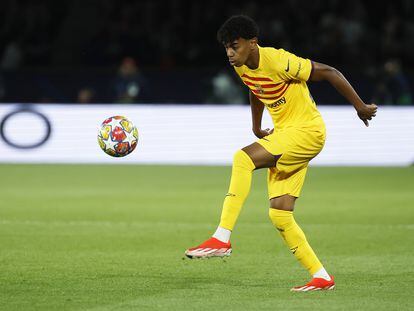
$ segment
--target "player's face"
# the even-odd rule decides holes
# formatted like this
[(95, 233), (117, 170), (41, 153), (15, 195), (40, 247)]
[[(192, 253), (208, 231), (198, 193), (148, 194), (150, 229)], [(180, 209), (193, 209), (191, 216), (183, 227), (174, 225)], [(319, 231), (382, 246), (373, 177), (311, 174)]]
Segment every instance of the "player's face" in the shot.
[(248, 40), (241, 38), (238, 39), (233, 41), (233, 42), (225, 44), (224, 45), (229, 62), (231, 66), (234, 66), (239, 67), (245, 64), (250, 55), (251, 52), (254, 45), (254, 40)]

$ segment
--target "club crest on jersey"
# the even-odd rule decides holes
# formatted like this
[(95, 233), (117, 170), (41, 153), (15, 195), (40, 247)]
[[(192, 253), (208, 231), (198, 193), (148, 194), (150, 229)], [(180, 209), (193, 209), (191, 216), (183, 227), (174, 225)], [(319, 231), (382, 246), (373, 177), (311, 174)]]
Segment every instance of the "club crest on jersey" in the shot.
[(286, 103), (286, 101), (285, 97), (283, 97), (279, 99), (275, 102), (271, 104), (267, 104), (265, 105), (269, 108), (275, 108), (281, 105)]
[(264, 91), (261, 85), (259, 84), (255, 84), (256, 91), (260, 94), (264, 94)]

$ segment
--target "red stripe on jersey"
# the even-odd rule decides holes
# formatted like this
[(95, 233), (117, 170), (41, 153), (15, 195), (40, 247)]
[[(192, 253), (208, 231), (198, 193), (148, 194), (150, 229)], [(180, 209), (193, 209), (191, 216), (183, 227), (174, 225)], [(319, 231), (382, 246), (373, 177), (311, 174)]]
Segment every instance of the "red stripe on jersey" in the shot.
[(286, 88), (287, 83), (285, 83), (277, 89), (275, 90), (270, 91), (256, 90), (252, 91), (256, 93), (257, 91), (260, 94), (269, 94), (269, 95), (273, 94), (277, 94), (282, 91), (283, 91), (284, 88)]
[(244, 84), (251, 86), (256, 86), (258, 85), (263, 88), (272, 88), (277, 86), (283, 83), (283, 82), (278, 83), (274, 84), (257, 84), (244, 80), (243, 79)]
[(255, 81), (268, 81), (273, 82), (270, 78), (262, 77), (251, 77), (245, 74), (243, 74), (242, 77), (244, 77), (250, 80)]
[(268, 99), (272, 100), (273, 99), (277, 99), (284, 95), (290, 84), (291, 83), (286, 83), (282, 90), (275, 96), (269, 97), (264, 97), (260, 95), (266, 95), (271, 93), (269, 93), (263, 92), (265, 93), (260, 93), (260, 91), (252, 90), (256, 97), (260, 98), (261, 99)]
[(266, 94), (270, 95), (277, 94), (277, 96), (281, 93), (285, 91), (287, 89), (288, 85), (289, 84), (284, 84), (284, 85), (279, 88), (279, 89), (272, 91), (266, 91), (256, 90), (252, 90), (255, 94), (268, 95)]

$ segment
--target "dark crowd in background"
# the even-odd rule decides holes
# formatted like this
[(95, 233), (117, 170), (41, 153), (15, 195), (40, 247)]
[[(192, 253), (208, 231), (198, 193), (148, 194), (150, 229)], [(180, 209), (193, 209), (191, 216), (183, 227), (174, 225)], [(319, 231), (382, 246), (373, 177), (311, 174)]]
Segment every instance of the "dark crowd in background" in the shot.
[[(187, 103), (213, 103), (234, 104), (247, 103), (247, 93), (228, 64), (223, 47), (216, 40), (216, 30), (227, 18), (235, 14), (246, 14), (255, 19), (260, 28), (259, 43), (264, 46), (282, 47), (300, 56), (337, 67), (346, 75), (366, 101), (374, 101), (381, 105), (409, 105), (413, 103), (414, 73), (414, 2), (407, 0), (385, 1), (294, 0), (274, 1), (197, 1), (173, 0), (167, 1), (145, 0), (1, 0), (0, 5), (0, 102), (146, 103), (150, 102)], [(345, 100), (327, 85), (310, 83), (310, 87), (318, 104), (344, 104)]]

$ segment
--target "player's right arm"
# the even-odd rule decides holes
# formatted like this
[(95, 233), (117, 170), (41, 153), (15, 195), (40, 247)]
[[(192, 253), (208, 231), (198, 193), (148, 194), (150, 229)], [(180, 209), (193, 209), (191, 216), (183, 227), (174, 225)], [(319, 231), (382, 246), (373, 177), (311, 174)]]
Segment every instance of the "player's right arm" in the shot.
[(251, 108), (252, 118), (252, 130), (255, 135), (259, 138), (262, 138), (272, 133), (273, 129), (271, 130), (267, 128), (266, 130), (261, 129), (261, 125), (264, 108), (264, 104), (250, 91), (249, 92), (249, 99)]

